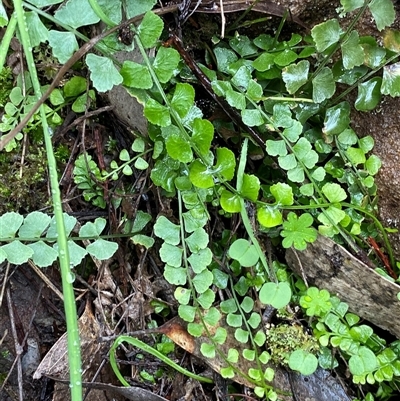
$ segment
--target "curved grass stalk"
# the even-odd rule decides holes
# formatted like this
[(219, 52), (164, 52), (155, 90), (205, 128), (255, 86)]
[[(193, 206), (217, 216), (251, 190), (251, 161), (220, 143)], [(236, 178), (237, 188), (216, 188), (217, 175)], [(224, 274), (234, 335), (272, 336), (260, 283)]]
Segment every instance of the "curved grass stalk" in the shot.
[[(48, 163), (50, 183), (56, 221), (57, 233), (57, 240), (59, 251), (59, 258), (61, 271), (67, 331), (68, 356), (70, 372), (70, 381), (71, 397), (72, 401), (82, 401), (82, 388), (81, 365), (80, 343), (74, 294), (70, 269), (70, 260), (62, 208), (60, 191), (58, 184), (58, 178), (55, 158), (45, 112), (44, 105), (40, 105), (40, 112)], [(14, 0), (14, 5), (17, 17), (18, 27), (35, 95), (38, 100), (41, 96), (41, 90), (33, 57), (24, 10), (22, 4), (22, 0)]]
[(13, 13), (9, 21), (4, 35), (2, 41), (1, 39), (0, 48), (0, 69), (2, 69), (6, 60), (7, 54), (10, 44), (12, 38), (13, 38), (15, 31), (17, 23), (17, 18), (15, 14)]
[(168, 365), (180, 373), (188, 377), (201, 382), (206, 383), (213, 383), (213, 380), (209, 378), (203, 376), (197, 375), (191, 372), (174, 362), (169, 358), (157, 350), (143, 342), (133, 337), (122, 335), (115, 340), (110, 350), (110, 363), (113, 370), (116, 375), (122, 384), (126, 387), (130, 387), (129, 383), (125, 380), (118, 368), (116, 360), (116, 350), (121, 344), (125, 342), (142, 350), (149, 353)]

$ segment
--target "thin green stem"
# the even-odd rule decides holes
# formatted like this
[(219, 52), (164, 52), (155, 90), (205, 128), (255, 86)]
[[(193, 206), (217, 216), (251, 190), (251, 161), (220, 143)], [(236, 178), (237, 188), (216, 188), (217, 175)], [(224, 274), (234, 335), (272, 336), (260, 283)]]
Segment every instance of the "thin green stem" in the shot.
[(201, 382), (206, 383), (213, 383), (212, 379), (197, 375), (187, 370), (174, 362), (169, 358), (157, 350), (143, 342), (133, 337), (125, 336), (124, 335), (117, 338), (113, 344), (110, 350), (110, 363), (113, 370), (116, 375), (122, 384), (126, 387), (130, 387), (129, 383), (123, 377), (118, 368), (116, 360), (116, 350), (121, 344), (125, 342), (142, 350), (156, 357), (166, 364), (173, 368), (178, 372), (188, 377)]
[[(51, 190), (57, 230), (57, 241), (59, 252), (59, 258), (61, 271), (65, 313), (66, 317), (68, 358), (70, 371), (70, 379), (71, 397), (72, 401), (82, 401), (82, 387), (81, 366), (80, 343), (78, 326), (77, 321), (77, 314), (73, 289), (68, 246), (64, 222), (60, 191), (59, 189), (56, 162), (49, 132), (44, 105), (41, 105), (40, 112), (47, 155)], [(32, 52), (26, 19), (22, 4), (22, 0), (13, 0), (18, 22), (18, 27), (35, 95), (38, 100), (41, 96), (41, 89)]]
[(14, 36), (15, 31), (17, 23), (17, 18), (15, 14), (16, 13), (13, 13), (9, 21), (4, 35), (2, 41), (1, 39), (0, 48), (0, 69), (2, 69), (5, 63), (7, 57), (8, 51), (11, 41), (11, 40)]
[[(274, 270), (268, 266), (268, 263), (266, 259), (265, 254), (262, 250), (256, 237), (249, 218), (247, 213), (243, 197), (239, 196), (241, 208), (240, 212), (244, 227), (245, 227), (246, 231), (249, 236), (251, 241), (255, 247), (258, 254), (261, 262), (269, 277), (271, 281), (277, 282), (277, 279)], [(237, 177), (237, 190), (239, 194), (242, 188), (243, 182), (243, 176), (247, 159), (248, 142), (248, 138), (245, 138), (243, 142), (241, 154), (238, 168)]]

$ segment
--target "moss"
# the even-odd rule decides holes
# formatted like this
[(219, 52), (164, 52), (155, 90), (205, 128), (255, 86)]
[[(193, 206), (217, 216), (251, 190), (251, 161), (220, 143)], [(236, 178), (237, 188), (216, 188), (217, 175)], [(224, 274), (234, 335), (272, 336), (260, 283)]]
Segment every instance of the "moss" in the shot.
[(47, 188), (47, 160), (45, 155), (41, 149), (32, 147), (26, 153), (23, 166), (21, 170), (21, 161), (19, 153), (15, 152), (1, 154), (0, 167), (0, 214), (11, 211), (16, 211), (27, 212), (39, 209), (49, 204), (50, 200)]
[(267, 331), (267, 342), (272, 361), (277, 364), (288, 365), (289, 357), (291, 353), (299, 349), (313, 353), (319, 351), (318, 340), (304, 331), (303, 326), (283, 324), (278, 326), (269, 328)]

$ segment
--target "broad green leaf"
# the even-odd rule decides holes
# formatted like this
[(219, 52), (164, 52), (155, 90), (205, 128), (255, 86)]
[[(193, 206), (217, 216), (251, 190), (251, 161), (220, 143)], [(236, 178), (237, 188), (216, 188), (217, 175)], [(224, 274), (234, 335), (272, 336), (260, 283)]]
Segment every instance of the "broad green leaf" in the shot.
[(239, 357), (239, 353), (236, 349), (230, 348), (228, 352), (227, 359), (228, 362), (234, 364), (238, 362)]
[(66, 98), (75, 97), (86, 91), (87, 85), (87, 81), (84, 77), (75, 76), (66, 82), (63, 89), (64, 95)]
[(250, 200), (254, 202), (258, 199), (258, 196), (260, 188), (260, 182), (258, 177), (254, 175), (244, 174), (243, 175), (243, 179), (242, 186), (240, 192), (243, 197)]
[[(216, 326), (221, 318), (221, 314), (216, 307), (211, 307), (206, 313), (203, 318), (206, 323), (212, 326)], [(227, 337), (227, 333), (225, 329), (221, 327), (219, 327), (216, 331), (215, 335), (214, 336), (214, 340), (218, 339), (218, 344), (223, 344), (225, 341)]]
[(372, 110), (380, 103), (381, 99), (381, 92), (382, 78), (378, 77), (375, 77), (370, 80), (362, 83), (358, 85), (358, 94), (357, 98), (355, 102), (355, 108), (360, 111), (368, 111)]
[(246, 66), (241, 66), (235, 73), (232, 78), (231, 81), (234, 86), (242, 90), (247, 90), (249, 82), (251, 79), (251, 70)]
[[(185, 306), (189, 304), (191, 297), (191, 290), (186, 288), (181, 287), (177, 287), (174, 292), (174, 296), (178, 301), (180, 304)], [(189, 321), (193, 321), (193, 320), (195, 316), (195, 312), (196, 308), (192, 306), (187, 306), (189, 307), (183, 307), (179, 309), (179, 313), (181, 316), (181, 312), (183, 312), (187, 313), (190, 320), (186, 320), (186, 318), (184, 318), (184, 320)]]
[(35, 264), (40, 267), (47, 267), (52, 265), (56, 260), (58, 256), (58, 252), (53, 248), (48, 245), (42, 241), (37, 242), (33, 243), (27, 245), (33, 250), (33, 254), (32, 259)]
[(186, 83), (176, 83), (175, 90), (171, 102), (171, 106), (178, 114), (182, 118), (184, 118), (192, 106), (194, 102), (195, 93), (193, 86)]
[(294, 169), (297, 165), (297, 161), (295, 155), (291, 153), (285, 156), (279, 156), (278, 159), (278, 163), (281, 168), (285, 170), (289, 170)]
[(382, 163), (379, 157), (375, 155), (371, 155), (366, 161), (365, 166), (369, 174), (373, 176), (374, 175), (378, 172), (382, 165)]
[(275, 227), (281, 224), (283, 220), (282, 215), (278, 208), (273, 206), (267, 206), (269, 205), (262, 207), (257, 210), (257, 219), (262, 226), (269, 228)]
[(324, 289), (320, 290), (315, 287), (309, 287), (306, 294), (300, 297), (300, 306), (306, 309), (307, 316), (323, 316), (327, 314), (332, 308), (332, 304), (330, 300), (330, 293)]
[(285, 307), (290, 301), (292, 293), (290, 286), (288, 282), (281, 282), (277, 283), (271, 282), (264, 283), (259, 293), (259, 298), (261, 303), (271, 305), (277, 309)]
[(20, 87), (14, 87), (9, 94), (10, 100), (14, 106), (15, 105), (18, 106), (24, 99), (25, 98)]
[(241, 116), (244, 124), (250, 127), (259, 126), (263, 125), (264, 123), (264, 119), (261, 113), (258, 109), (245, 109), (241, 111)]
[(138, 1), (130, 1), (126, 2), (126, 8), (127, 18), (131, 18), (145, 13), (151, 10), (152, 10), (153, 6), (156, 4), (157, 0), (142, 0)]
[[(88, 253), (86, 249), (76, 244), (76, 242), (72, 240), (68, 240), (68, 247), (71, 267), (74, 267), (79, 265), (87, 254)], [(53, 246), (53, 247), (58, 253), (58, 245), (56, 242)]]
[(320, 181), (320, 182), (324, 180), (326, 173), (325, 169), (322, 167), (318, 167), (312, 172), (311, 176), (312, 174), (313, 179), (317, 180), (315, 181)]
[(269, 155), (272, 156), (286, 156), (288, 151), (287, 152), (286, 144), (284, 140), (267, 140), (266, 143), (266, 149)]
[(275, 126), (277, 127), (288, 128), (292, 126), (295, 120), (292, 117), (292, 112), (289, 106), (285, 104), (278, 103), (273, 106), (273, 115), (272, 120)]
[(198, 294), (202, 294), (203, 293), (212, 285), (213, 277), (212, 273), (208, 270), (205, 270), (200, 273), (195, 275), (192, 280), (192, 283)]
[(93, 256), (100, 260), (106, 260), (111, 258), (117, 250), (119, 245), (115, 242), (107, 241), (101, 238), (96, 240), (92, 243), (86, 247), (87, 252)]
[(310, 143), (305, 137), (301, 137), (298, 141), (293, 147), (293, 151), (299, 161), (300, 160), (308, 169), (312, 169), (318, 161), (318, 154), (312, 149), (312, 145)]
[(346, 199), (347, 196), (345, 191), (344, 190), (339, 184), (335, 183), (327, 183), (322, 187), (322, 191), (331, 203), (335, 203), (340, 202)]
[(212, 358), (211, 359), (215, 357), (215, 346), (212, 344), (204, 343), (204, 341), (201, 345), (200, 350), (204, 357), (208, 358)]
[(238, 239), (232, 243), (229, 249), (228, 253), (229, 257), (238, 261), (241, 266), (248, 267), (254, 266), (259, 260), (259, 256), (256, 247), (247, 240), (243, 239)]
[(324, 122), (323, 133), (330, 136), (339, 134), (343, 131), (349, 126), (350, 122), (350, 106), (348, 102), (344, 101), (328, 109), (327, 109), (325, 118)]
[(227, 324), (231, 327), (241, 327), (243, 322), (242, 320), (242, 316), (239, 314), (237, 314), (229, 313), (226, 318), (226, 320)]
[(312, 354), (305, 351), (301, 349), (298, 349), (290, 354), (289, 361), (289, 367), (293, 370), (299, 371), (303, 375), (310, 375), (315, 372), (318, 366), (318, 359)]
[(289, 180), (293, 182), (299, 183), (303, 183), (305, 179), (304, 171), (303, 167), (302, 167), (298, 165), (294, 168), (288, 171), (287, 175)]
[(143, 89), (149, 89), (153, 86), (153, 82), (150, 74), (147, 67), (138, 63), (129, 60), (125, 60), (122, 67), (120, 73), (123, 78), (123, 85), (134, 88)]
[(178, 160), (173, 159), (167, 155), (161, 160), (157, 160), (156, 164), (151, 170), (150, 176), (155, 185), (164, 188), (168, 192), (173, 192), (175, 189), (175, 180), (178, 174), (180, 163)]
[(81, 227), (79, 231), (79, 236), (83, 237), (87, 237), (96, 238), (101, 235), (102, 232), (106, 225), (106, 219), (102, 218), (96, 218), (94, 222), (88, 222)]
[(231, 379), (235, 377), (235, 372), (232, 366), (227, 366), (229, 367), (222, 367), (219, 372), (223, 378), (227, 379)]
[(184, 163), (190, 163), (193, 159), (193, 155), (190, 143), (187, 139), (181, 132), (179, 128), (173, 125), (171, 125), (162, 128), (162, 134), (165, 139), (165, 143), (167, 151), (169, 156), (174, 159)]
[(289, 127), (285, 128), (283, 132), (283, 136), (293, 143), (297, 141), (299, 137), (303, 130), (303, 125), (298, 121), (294, 121), (292, 125)]
[(168, 127), (171, 123), (171, 119), (169, 109), (165, 106), (162, 105), (154, 99), (150, 98), (145, 104), (144, 109), (144, 114), (148, 121), (153, 124), (163, 127)]
[(172, 266), (166, 265), (164, 268), (164, 276), (165, 278), (170, 284), (175, 285), (185, 285), (187, 280), (187, 276), (186, 269), (184, 268), (177, 268)]
[(243, 328), (239, 328), (235, 330), (235, 334), (234, 335), (235, 339), (241, 343), (247, 343), (249, 338), (249, 332), (245, 330), (241, 329)]
[(159, 252), (161, 260), (170, 266), (178, 268), (182, 266), (182, 260), (183, 250), (177, 246), (169, 244), (165, 242), (164, 242), (161, 247)]
[[(398, 53), (400, 50), (400, 31), (392, 29), (387, 29), (383, 34), (383, 46), (387, 49), (393, 52)], [(376, 41), (372, 43), (377, 47)], [(385, 49), (379, 48), (383, 51)]]
[(248, 37), (243, 35), (238, 35), (231, 39), (230, 39), (229, 43), (232, 48), (242, 57), (244, 57), (255, 54), (256, 53), (258, 49)]
[(18, 231), (24, 220), (23, 216), (17, 213), (13, 212), (8, 212), (0, 216), (0, 240), (3, 239), (14, 238), (17, 231)]
[(249, 313), (253, 310), (254, 304), (254, 300), (248, 296), (245, 296), (240, 305), (243, 310), (245, 313)]
[(209, 237), (207, 233), (204, 229), (205, 228), (197, 228), (191, 235), (185, 239), (185, 241), (189, 248), (190, 252), (195, 253), (207, 247), (209, 241)]
[(244, 110), (246, 107), (246, 102), (245, 95), (242, 93), (238, 92), (234, 90), (228, 90), (225, 95), (227, 101), (230, 106), (240, 110)]
[(308, 75), (310, 64), (308, 60), (303, 60), (298, 63), (289, 65), (282, 70), (282, 78), (285, 83), (286, 88), (289, 94), (293, 94), (299, 90), (308, 80)]
[(36, 47), (41, 43), (47, 42), (49, 33), (47, 29), (40, 19), (36, 12), (25, 12), (26, 22), (27, 27), (28, 27), (30, 43), (32, 47)]
[(357, 142), (359, 143), (359, 147), (363, 150), (364, 153), (367, 153), (372, 150), (375, 144), (375, 142), (372, 136), (368, 135), (363, 137)]
[(217, 67), (219, 71), (229, 74), (229, 65), (234, 62), (238, 60), (236, 53), (232, 50), (226, 48), (220, 47), (216, 47), (214, 50), (214, 54), (216, 58), (217, 62)]
[(28, 214), (25, 219), (23, 225), (20, 227), (19, 234), (20, 237), (30, 238), (34, 239), (35, 238), (39, 238), (45, 230), (49, 225), (52, 218), (47, 214), (37, 211), (33, 212)]
[(345, 41), (341, 44), (343, 65), (345, 69), (351, 69), (364, 63), (364, 51), (362, 47), (359, 43), (359, 36), (357, 31), (352, 31)]
[(217, 162), (214, 168), (214, 173), (218, 174), (222, 177), (224, 181), (228, 181), (232, 179), (235, 173), (236, 161), (234, 153), (230, 149), (226, 148), (217, 148), (216, 153), (217, 158)]
[(364, 0), (341, 0), (340, 3), (342, 4), (344, 12), (350, 12), (363, 6), (364, 4)]
[(181, 298), (179, 294), (182, 290), (182, 294), (185, 299), (188, 294), (190, 297), (190, 292), (185, 289), (178, 287), (174, 294), (176, 299), (180, 302), (181, 306), (180, 304), (178, 308), (178, 313), (179, 315), (184, 321), (189, 322), (193, 322), (195, 317), (196, 312), (196, 308), (187, 304), (189, 300), (189, 298), (184, 300), (184, 302), (181, 302)]
[(331, 70), (327, 67), (323, 67), (318, 74), (312, 81), (313, 91), (313, 99), (314, 103), (321, 103), (325, 100), (331, 98), (335, 92), (336, 87), (333, 75)]
[(391, 25), (395, 20), (396, 15), (393, 2), (390, 0), (372, 0), (369, 4), (369, 9), (372, 15), (375, 20), (377, 27), (379, 31), (383, 30), (386, 27)]
[(131, 240), (133, 244), (142, 246), (146, 248), (146, 249), (150, 249), (154, 244), (155, 242), (154, 238), (141, 234), (135, 234), (129, 239)]
[(190, 165), (189, 172), (189, 176), (191, 181), (196, 187), (203, 188), (210, 188), (214, 186), (214, 182), (212, 172), (200, 161), (197, 159)]
[(391, 65), (385, 66), (383, 68), (383, 74), (381, 92), (385, 95), (389, 95), (393, 97), (397, 97), (400, 96), (400, 63), (396, 63)]
[(154, 226), (154, 234), (158, 237), (163, 239), (167, 243), (173, 245), (178, 245), (180, 242), (180, 226), (175, 224), (170, 221), (164, 216), (159, 216)]
[(78, 50), (79, 46), (77, 42), (76, 37), (72, 32), (62, 32), (54, 30), (50, 30), (48, 34), (49, 45), (52, 47), (53, 54), (59, 61), (62, 64), (66, 63), (76, 50)]
[[(66, 235), (69, 236), (74, 227), (75, 227), (77, 220), (76, 218), (66, 213), (63, 213), (64, 222)], [(46, 234), (46, 238), (57, 238), (56, 220), (54, 216), (51, 220), (49, 227)], [(2, 226), (2, 222), (0, 217), (0, 227)], [(0, 231), (1, 233), (1, 228)]]
[(141, 157), (140, 157), (135, 161), (134, 166), (137, 170), (146, 170), (149, 166), (149, 164)]
[[(346, 218), (346, 213), (342, 210), (337, 207), (331, 206), (330, 206), (318, 215), (318, 221), (319, 221), (325, 225), (326, 227), (330, 229), (329, 232), (336, 234), (338, 231), (336, 227), (333, 227), (339, 224), (342, 220)], [(319, 228), (321, 232), (321, 225)], [(325, 234), (328, 236), (333, 236), (331, 235)]]
[(100, 21), (100, 19), (93, 10), (88, 1), (89, 0), (70, 0), (55, 12), (55, 18), (59, 20), (65, 24), (70, 26), (75, 29), (84, 26), (89, 25), (93, 25)]
[(294, 62), (298, 57), (297, 53), (290, 49), (285, 49), (274, 58), (274, 63), (279, 66), (282, 67), (286, 66)]
[(86, 56), (86, 62), (89, 68), (90, 72), (90, 77), (92, 81), (95, 88), (100, 92), (105, 92), (111, 89), (114, 85), (118, 85), (122, 83), (123, 77), (121, 76), (111, 60), (110, 58), (99, 56), (91, 53)]
[(322, 52), (332, 45), (338, 42), (340, 38), (341, 30), (339, 23), (337, 19), (332, 19), (317, 25), (313, 27), (311, 31), (311, 35), (315, 42), (318, 52)]
[(364, 37), (361, 43), (364, 50), (364, 64), (368, 67), (372, 69), (376, 68), (382, 65), (386, 55), (385, 49), (377, 44), (375, 39), (371, 37)]
[(5, 245), (1, 246), (1, 250), (6, 253), (8, 262), (15, 265), (20, 265), (27, 262), (29, 258), (32, 257), (34, 252), (31, 248), (17, 240), (15, 240)]
[(294, 200), (292, 188), (287, 184), (285, 183), (278, 183), (271, 186), (270, 189), (271, 194), (273, 195), (277, 203), (288, 206), (289, 205), (293, 205)]
[(302, 185), (300, 188), (300, 193), (305, 196), (312, 196), (314, 193), (314, 187), (312, 183), (307, 183), (309, 184)]
[(377, 365), (377, 360), (375, 355), (368, 347), (361, 346), (358, 351), (358, 355), (353, 355), (349, 360), (349, 366), (350, 372), (354, 375), (363, 375), (367, 373), (372, 372), (376, 369)]
[(211, 122), (207, 120), (196, 118), (193, 123), (193, 128), (192, 139), (197, 148), (200, 152), (202, 156), (208, 156), (214, 135), (214, 128)]
[[(358, 138), (355, 132), (351, 128), (347, 128), (339, 134), (337, 138), (341, 145), (353, 145), (357, 143), (358, 142)], [(345, 146), (346, 148), (349, 146)]]
[(149, 48), (154, 47), (156, 43), (160, 37), (164, 26), (162, 19), (157, 15), (150, 11), (148, 11), (145, 15), (137, 30), (140, 40), (145, 48)]
[(187, 330), (189, 334), (195, 337), (199, 337), (203, 335), (204, 329), (204, 328), (203, 324), (196, 323), (190, 322), (187, 326)]
[(224, 188), (221, 194), (220, 201), (221, 206), (226, 212), (231, 213), (237, 213), (241, 211), (241, 205), (240, 196), (229, 191), (225, 189)]
[(253, 61), (252, 66), (258, 71), (263, 72), (269, 70), (274, 64), (274, 60), (276, 56), (274, 53), (270, 53), (266, 52), (264, 53), (263, 53), (259, 56)]
[(256, 102), (260, 100), (263, 96), (263, 91), (262, 86), (253, 79), (251, 79), (248, 84), (246, 95), (248, 97), (252, 100), (256, 101)]
[(248, 320), (248, 324), (254, 329), (255, 329), (260, 326), (259, 325), (261, 322), (261, 318), (259, 314), (260, 313), (253, 312)]
[(282, 244), (284, 248), (288, 248), (294, 246), (298, 250), (303, 250), (307, 247), (307, 242), (314, 242), (317, 237), (317, 231), (313, 227), (309, 227), (313, 224), (313, 217), (308, 213), (304, 213), (298, 218), (296, 214), (292, 212), (290, 212), (287, 217), (287, 221), (283, 221), (283, 226), (284, 230), (281, 232), (281, 236), (284, 237)]
[(255, 357), (255, 351), (253, 350), (248, 349), (244, 349), (242, 353), (243, 357), (248, 360), (250, 361), (254, 361)]
[(211, 264), (212, 260), (212, 254), (211, 249), (207, 248), (201, 250), (196, 253), (192, 253), (187, 260), (190, 264), (192, 268), (193, 272), (197, 274), (202, 272), (204, 270)]
[(179, 53), (175, 49), (171, 48), (164, 47), (160, 47), (157, 52), (157, 54), (153, 64), (153, 67), (156, 74), (161, 83), (165, 83), (168, 82), (177, 70), (180, 58)]
[(366, 160), (365, 154), (363, 150), (359, 148), (349, 147), (345, 152), (347, 157), (354, 166), (356, 166), (360, 164), (365, 164)]
[(236, 302), (234, 299), (227, 299), (229, 300), (222, 301), (220, 305), (221, 311), (226, 314), (230, 313), (234, 313), (238, 310)]
[(209, 288), (204, 292), (201, 294), (197, 296), (197, 300), (200, 306), (205, 310), (209, 310), (215, 301), (215, 294), (213, 290)]
[(132, 151), (139, 153), (144, 152), (145, 150), (145, 141), (143, 140), (144, 139), (139, 137), (135, 139), (131, 147)]

